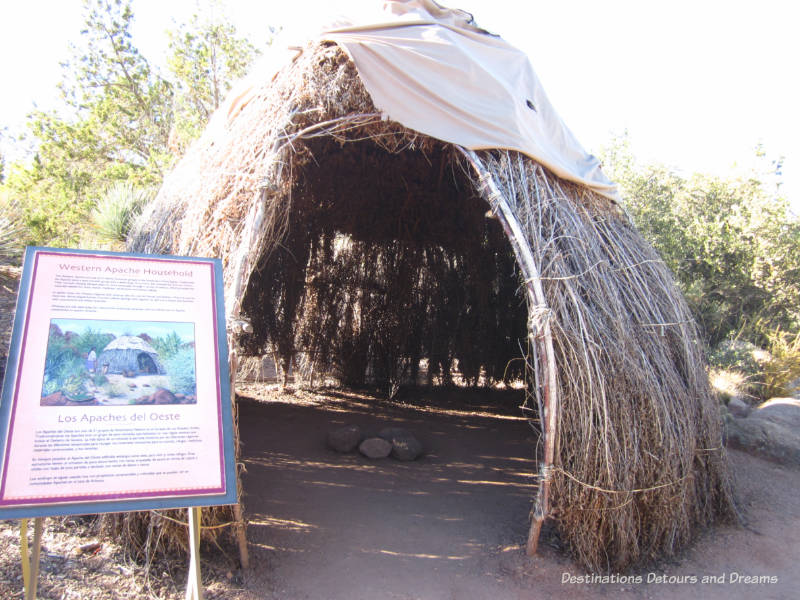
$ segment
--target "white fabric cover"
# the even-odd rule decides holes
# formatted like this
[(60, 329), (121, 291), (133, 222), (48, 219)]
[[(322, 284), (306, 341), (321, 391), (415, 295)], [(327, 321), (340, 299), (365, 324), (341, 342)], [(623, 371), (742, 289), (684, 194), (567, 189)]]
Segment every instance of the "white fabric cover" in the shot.
[(367, 18), (343, 20), (321, 34), (320, 39), (336, 42), (350, 55), (376, 107), (389, 118), (426, 135), (475, 150), (498, 148), (520, 151), (539, 162), (559, 176), (582, 184), (613, 200), (618, 199), (615, 185), (601, 172), (599, 160), (584, 150), (550, 104), (525, 54), (498, 37), (478, 29), (467, 12), (441, 7), (431, 0), (390, 0), (385, 2), (379, 21), (374, 13)]

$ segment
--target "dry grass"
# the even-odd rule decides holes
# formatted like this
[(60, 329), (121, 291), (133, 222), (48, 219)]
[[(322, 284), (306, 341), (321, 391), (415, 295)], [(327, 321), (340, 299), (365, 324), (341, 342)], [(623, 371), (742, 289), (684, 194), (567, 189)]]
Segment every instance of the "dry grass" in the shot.
[(800, 334), (791, 334), (787, 332), (777, 331), (771, 337), (769, 351), (769, 358), (764, 365), (764, 378), (765, 382), (763, 394), (764, 399), (779, 396), (792, 396), (798, 392), (795, 388), (800, 377)]
[[(186, 509), (141, 511), (136, 513), (111, 513), (102, 515), (101, 520), (105, 533), (121, 543), (133, 560), (144, 565), (147, 571), (153, 561), (165, 556), (185, 558), (189, 553), (187, 514)], [(235, 524), (232, 507), (215, 507), (202, 509), (201, 528), (201, 542), (209, 545), (232, 556), (236, 555), (234, 531)]]
[(757, 397), (749, 393), (750, 387), (749, 377), (739, 370), (730, 369), (713, 368), (709, 370), (709, 379), (712, 387), (720, 397), (722, 401), (727, 403), (728, 400), (734, 397), (746, 397), (753, 401), (757, 400)]
[[(548, 389), (557, 423), (546, 435), (542, 474), (551, 487), (550, 514), (577, 558), (589, 569), (622, 569), (655, 556), (671, 554), (692, 538), (697, 528), (734, 513), (716, 403), (710, 391), (696, 329), (667, 268), (612, 202), (553, 176), (525, 156), (501, 151), (467, 153), (380, 118), (348, 58), (337, 47), (325, 44), (306, 48), (293, 65), (250, 91), (230, 114), (218, 114), (206, 134), (191, 149), (135, 226), (128, 243), (132, 250), (223, 257), (226, 301), (230, 322), (249, 316), (255, 333), (235, 333), (231, 343), (251, 351), (272, 349), (286, 362), (298, 348), (293, 333), (299, 308), (306, 302), (313, 245), (322, 241), (308, 232), (313, 222), (296, 218), (317, 214), (302, 207), (325, 201), (313, 179), (319, 167), (345, 147), (359, 150), (340, 153), (353, 164), (322, 183), (335, 183), (359, 171), (359, 161), (376, 153), (393, 157), (408, 186), (409, 207), (419, 207), (425, 181), (432, 189), (451, 180), (467, 204), (478, 198), (497, 211), (501, 202), (507, 204), (520, 231), (510, 233), (513, 251), (528, 253), (535, 272), (522, 259), (523, 292), (528, 294), (527, 332), (532, 352), (526, 353), (531, 415), (543, 414), (545, 384), (553, 377), (556, 389)], [(404, 237), (379, 218), (374, 223), (375, 239), (369, 239), (340, 202), (326, 215), (364, 246), (356, 258), (374, 257), (381, 266), (388, 257), (409, 250), (395, 244)], [(378, 171), (351, 178), (359, 185), (376, 185), (388, 172)], [(434, 219), (435, 203), (427, 202), (429, 221), (446, 221), (460, 213), (457, 207)], [(542, 361), (542, 341), (545, 331), (556, 361)], [(446, 248), (441, 256), (463, 261), (470, 253)], [(314, 273), (331, 271), (330, 255)], [(518, 274), (504, 273), (516, 288)], [(442, 247), (460, 236), (443, 236)], [(422, 238), (428, 247), (438, 248), (436, 241)], [(334, 318), (337, 329), (348, 316)], [(285, 277), (276, 287), (270, 277)], [(494, 244), (492, 252), (510, 253)], [(460, 326), (452, 322), (449, 336)], [(266, 311), (262, 299), (273, 303)]]

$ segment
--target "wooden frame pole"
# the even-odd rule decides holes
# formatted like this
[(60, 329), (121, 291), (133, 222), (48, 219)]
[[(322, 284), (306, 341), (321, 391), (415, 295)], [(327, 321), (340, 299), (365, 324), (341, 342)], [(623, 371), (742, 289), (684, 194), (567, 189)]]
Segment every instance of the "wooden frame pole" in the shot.
[(192, 507), (187, 509), (189, 518), (189, 534), (190, 556), (190, 563), (185, 600), (203, 600), (201, 571), (200, 564), (200, 537), (201, 507)]
[(27, 536), (29, 519), (22, 519), (20, 527), (20, 546), (22, 563), (24, 594), (25, 600), (35, 600), (38, 586), (39, 563), (43, 525), (43, 517), (38, 517), (34, 519), (34, 531), (33, 548), (29, 550)]
[(469, 161), (485, 188), (484, 193), (487, 201), (500, 222), (511, 244), (525, 281), (530, 303), (541, 317), (540, 322), (534, 324), (537, 330), (528, 333), (539, 358), (542, 373), (535, 373), (542, 389), (542, 426), (544, 446), (544, 455), (539, 474), (539, 487), (526, 549), (528, 555), (536, 554), (542, 525), (550, 513), (550, 487), (556, 448), (559, 401), (555, 355), (549, 317), (550, 313), (537, 264), (519, 222), (502, 193), (474, 151), (456, 146)]
[[(237, 462), (236, 470), (237, 502), (233, 508), (236, 532), (242, 571), (246, 571), (249, 567), (249, 554), (246, 536), (246, 526), (242, 512), (240, 481), (239, 480), (240, 476)], [(234, 446), (235, 458), (238, 462), (239, 454), (239, 424), (237, 412), (238, 410), (235, 399), (236, 389), (236, 375), (238, 367), (238, 353), (234, 350), (230, 350), (229, 361), (230, 359), (230, 376), (231, 406), (235, 416), (234, 421)], [(229, 347), (232, 348), (233, 344), (229, 342)]]

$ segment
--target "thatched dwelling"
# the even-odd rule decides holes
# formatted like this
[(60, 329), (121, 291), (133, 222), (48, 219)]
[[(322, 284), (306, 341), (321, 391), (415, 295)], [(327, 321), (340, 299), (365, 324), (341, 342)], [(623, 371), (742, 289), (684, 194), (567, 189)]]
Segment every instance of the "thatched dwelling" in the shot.
[[(427, 380), (433, 384), (453, 381), (455, 364), (466, 383), (485, 384), (521, 377), (527, 381), (526, 413), (541, 436), (538, 465), (530, 464), (539, 486), (533, 505), (529, 551), (534, 552), (543, 520), (551, 519), (578, 560), (589, 568), (622, 569), (648, 558), (674, 553), (702, 527), (733, 512), (717, 406), (710, 393), (696, 327), (668, 269), (630, 223), (595, 159), (583, 151), (552, 110), (524, 55), (478, 28), (465, 13), (442, 8), (429, 0), (387, 1), (382, 23), (339, 27), (306, 44), (277, 71), (263, 73), (238, 90), (169, 177), (129, 238), (134, 251), (222, 257), (232, 358), (272, 353), (285, 371), (293, 363), (311, 379), (331, 375), (344, 384), (378, 383), (391, 394), (400, 384), (421, 379), (419, 364), (427, 364)], [(494, 57), (480, 63), (481, 48)]]
[(123, 335), (112, 340), (102, 351), (98, 357), (97, 361), (98, 369), (107, 374), (165, 374), (166, 371), (155, 349), (143, 339), (137, 336), (127, 336)]

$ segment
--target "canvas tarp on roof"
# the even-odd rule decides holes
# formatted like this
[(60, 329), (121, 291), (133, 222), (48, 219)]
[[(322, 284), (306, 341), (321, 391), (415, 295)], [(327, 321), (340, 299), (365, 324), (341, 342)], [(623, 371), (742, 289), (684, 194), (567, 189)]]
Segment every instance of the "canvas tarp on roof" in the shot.
[[(616, 186), (603, 173), (597, 158), (586, 152), (552, 107), (526, 55), (499, 37), (486, 32), (475, 25), (470, 14), (460, 10), (444, 8), (429, 0), (387, 0), (382, 6), (377, 2), (361, 3), (347, 16), (340, 16), (315, 36), (319, 39), (335, 42), (350, 55), (374, 104), (386, 117), (420, 133), (473, 150), (494, 149), (516, 150), (531, 157), (562, 178), (579, 183), (614, 201), (618, 200)], [(272, 79), (279, 69), (296, 57), (305, 34), (287, 31), (244, 81), (229, 96), (226, 109), (210, 123), (207, 135), (220, 137), (229, 123), (251, 99), (251, 94), (263, 81)]]
[(383, 20), (376, 22), (373, 14), (369, 23), (357, 19), (324, 32), (320, 38), (336, 42), (349, 53), (375, 105), (389, 118), (411, 129), (441, 140), (475, 150), (499, 148), (519, 151), (538, 161), (560, 177), (583, 184), (612, 199), (617, 200), (616, 186), (601, 172), (599, 160), (585, 151), (552, 107), (526, 55), (499, 37), (487, 33), (475, 26), (469, 14), (459, 10), (446, 9), (429, 0), (396, 0), (384, 2)]

